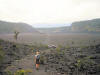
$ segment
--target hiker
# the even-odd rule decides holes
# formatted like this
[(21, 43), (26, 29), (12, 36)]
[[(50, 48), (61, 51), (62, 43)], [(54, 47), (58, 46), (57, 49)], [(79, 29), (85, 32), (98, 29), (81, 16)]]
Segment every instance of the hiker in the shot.
[(35, 57), (35, 64), (37, 71), (39, 69), (40, 59), (40, 55), (39, 51), (37, 51)]

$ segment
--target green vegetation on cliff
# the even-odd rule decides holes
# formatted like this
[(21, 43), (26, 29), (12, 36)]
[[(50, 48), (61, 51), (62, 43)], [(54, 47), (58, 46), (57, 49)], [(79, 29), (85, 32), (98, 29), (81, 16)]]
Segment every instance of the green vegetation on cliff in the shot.
[(46, 33), (94, 33), (92, 32), (99, 33), (100, 31), (100, 19), (92, 19), (94, 20), (89, 20), (74, 22), (70, 25), (72, 26), (67, 26), (55, 28), (41, 28), (37, 29), (41, 32)]
[(72, 30), (74, 32), (100, 32), (100, 19), (96, 19), (92, 20), (82, 21), (72, 23), (71, 31)]

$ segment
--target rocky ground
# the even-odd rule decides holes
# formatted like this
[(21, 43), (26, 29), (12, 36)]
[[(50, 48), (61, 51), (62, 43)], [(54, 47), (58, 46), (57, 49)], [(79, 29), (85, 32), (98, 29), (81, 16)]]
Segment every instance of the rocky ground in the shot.
[(22, 44), (18, 44), (11, 42), (0, 40), (0, 75), (2, 75), (3, 70), (8, 66), (12, 63), (10, 62), (16, 61), (14, 60), (18, 60), (25, 57), (27, 55), (31, 53), (31, 48), (27, 45)]
[[(3, 71), (6, 72), (10, 72), (14, 74), (15, 73), (20, 71), (25, 72), (27, 72), (27, 75), (100, 75), (100, 45), (90, 46), (73, 47), (65, 47), (59, 46), (56, 48), (48, 48), (50, 49), (42, 48), (44, 49), (39, 51), (41, 51), (41, 62), (40, 69), (38, 70), (35, 69), (35, 65), (33, 59), (34, 61), (34, 54), (32, 54), (32, 49), (34, 46), (33, 47), (26, 45), (13, 43), (1, 40), (0, 41), (0, 75), (8, 75), (2, 73)], [(1, 58), (3, 59), (1, 62)], [(39, 48), (40, 50), (40, 47)]]
[(95, 45), (97, 46), (89, 46), (85, 47), (87, 46), (81, 47), (71, 47), (67, 48), (63, 47), (59, 49), (52, 49), (51, 52), (45, 54), (45, 57), (47, 57), (47, 65), (50, 67), (47, 69), (52, 70), (53, 70), (61, 74), (72, 75), (100, 75), (100, 45)]
[(9, 71), (13, 73), (13, 74), (19, 70), (29, 71), (27, 75), (48, 75), (48, 73), (44, 71), (46, 70), (43, 68), (46, 68), (42, 65), (41, 64), (39, 70), (37, 70), (35, 69), (34, 58), (34, 54), (32, 55), (33, 54), (29, 55), (26, 57), (18, 61), (12, 62), (12, 64), (6, 68), (6, 71)]

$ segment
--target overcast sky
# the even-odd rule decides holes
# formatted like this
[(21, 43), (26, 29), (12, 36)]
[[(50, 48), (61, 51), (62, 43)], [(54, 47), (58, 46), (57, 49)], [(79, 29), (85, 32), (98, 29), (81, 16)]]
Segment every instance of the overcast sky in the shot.
[(0, 20), (10, 21), (15, 22), (24, 22), (30, 24), (31, 24), (52, 23), (59, 24), (63, 23), (63, 24), (74, 22), (74, 21), (85, 20), (97, 18), (100, 18), (100, 0), (0, 0)]

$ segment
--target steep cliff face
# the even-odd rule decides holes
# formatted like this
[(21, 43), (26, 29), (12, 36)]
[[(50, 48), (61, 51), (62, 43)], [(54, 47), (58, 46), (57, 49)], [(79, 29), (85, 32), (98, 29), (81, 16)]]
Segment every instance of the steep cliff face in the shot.
[(74, 32), (100, 32), (100, 19), (96, 19), (92, 20), (82, 21), (72, 23), (71, 31), (72, 30)]
[(14, 31), (18, 31), (22, 33), (39, 33), (36, 29), (29, 25), (25, 23), (14, 23), (10, 22), (0, 21), (0, 34), (2, 34), (7, 33), (5, 34), (9, 33), (13, 33)]
[(6, 67), (10, 65), (10, 63), (14, 61), (15, 60), (16, 60), (20, 59), (31, 53), (31, 49), (28, 45), (18, 44), (5, 41), (1, 40), (0, 41), (0, 71), (3, 71), (5, 68)]
[(91, 33), (95, 32), (96, 33), (100, 33), (100, 19), (92, 19), (94, 20), (90, 20), (82, 21), (74, 22), (70, 25), (72, 26), (67, 26), (55, 28), (43, 28), (37, 29), (41, 32), (46, 33), (89, 33), (87, 32)]

